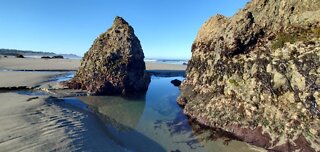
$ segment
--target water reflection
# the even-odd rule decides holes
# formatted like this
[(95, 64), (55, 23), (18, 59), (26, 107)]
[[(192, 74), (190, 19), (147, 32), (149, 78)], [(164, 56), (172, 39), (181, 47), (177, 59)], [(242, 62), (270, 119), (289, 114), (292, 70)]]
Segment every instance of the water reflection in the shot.
[(94, 97), (80, 97), (79, 99), (81, 100), (88, 105), (91, 110), (96, 113), (101, 117), (105, 124), (111, 124), (120, 131), (124, 131), (129, 129), (130, 128), (135, 128), (135, 127), (139, 121), (145, 107), (145, 98), (143, 97), (139, 98), (141, 99), (136, 99), (132, 100), (123, 98), (122, 97), (104, 96), (98, 96)]
[(145, 107), (145, 98), (136, 99), (132, 100), (119, 97), (113, 97), (109, 96), (107, 97), (79, 97), (79, 99), (88, 105), (88, 109), (97, 114), (104, 123), (106, 127), (106, 133), (113, 141), (131, 151), (166, 151), (158, 143), (143, 134), (134, 128), (137, 126), (137, 125)]
[(179, 89), (171, 84), (170, 81), (174, 79), (182, 80), (182, 77), (160, 78), (156, 77), (152, 77), (152, 81), (145, 97), (132, 100), (119, 97), (80, 97), (79, 99), (89, 106), (88, 108), (99, 116), (106, 126), (106, 130), (109, 137), (110, 138), (120, 145), (134, 151), (184, 151), (207, 152), (235, 151), (239, 152), (244, 151), (255, 151), (251, 147), (244, 143), (237, 141), (229, 142), (229, 138), (225, 138), (225, 134), (218, 130), (207, 129), (194, 123), (189, 122), (189, 119), (183, 114), (182, 109), (176, 104), (176, 99), (179, 94)]

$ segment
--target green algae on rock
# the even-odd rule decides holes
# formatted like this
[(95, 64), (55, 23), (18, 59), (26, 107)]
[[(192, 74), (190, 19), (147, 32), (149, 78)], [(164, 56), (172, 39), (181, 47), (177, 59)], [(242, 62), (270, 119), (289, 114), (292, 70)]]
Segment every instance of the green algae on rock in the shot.
[(213, 127), (220, 128), (233, 134), (240, 139), (247, 142), (270, 150), (287, 151), (301, 150), (308, 151), (320, 151), (320, 145), (320, 90), (320, 0), (310, 0), (306, 1), (294, 0), (279, 1), (275, 0), (251, 0), (246, 7), (230, 18), (219, 15), (210, 18), (201, 28), (192, 46), (192, 58), (188, 64), (186, 80), (181, 84), (181, 94), (177, 102), (184, 107), (184, 112), (201, 123)]
[(133, 28), (121, 17), (116, 17), (112, 26), (107, 32), (101, 34), (94, 42), (88, 52), (86, 52), (82, 60), (81, 65), (73, 79), (71, 81), (64, 83), (70, 88), (87, 90), (90, 95), (111, 95), (134, 96), (146, 93), (150, 80), (150, 76), (145, 71), (144, 54), (139, 39), (135, 36)]

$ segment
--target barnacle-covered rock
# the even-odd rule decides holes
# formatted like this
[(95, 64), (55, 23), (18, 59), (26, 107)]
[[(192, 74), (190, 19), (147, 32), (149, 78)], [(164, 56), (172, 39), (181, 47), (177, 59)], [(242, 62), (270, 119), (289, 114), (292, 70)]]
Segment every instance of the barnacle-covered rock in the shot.
[(65, 84), (71, 88), (87, 90), (90, 95), (113, 95), (132, 96), (145, 94), (148, 88), (150, 81), (150, 76), (145, 71), (144, 54), (139, 39), (135, 36), (133, 28), (121, 17), (116, 17), (112, 26), (107, 32), (101, 34), (94, 42), (90, 49), (84, 56), (82, 60), (81, 65), (73, 79)]
[(252, 144), (269, 149), (284, 151), (304, 150), (305, 151), (320, 151), (320, 110), (319, 106), (320, 94), (320, 0), (288, 0), (284, 1), (272, 0), (252, 0), (245, 7), (232, 17), (228, 18), (221, 15), (217, 15), (211, 18), (202, 26), (192, 46), (192, 57), (188, 64), (187, 75), (181, 86), (181, 94), (177, 102), (184, 107), (184, 112), (188, 115), (202, 123), (212, 127), (216, 127), (232, 133), (240, 139)]

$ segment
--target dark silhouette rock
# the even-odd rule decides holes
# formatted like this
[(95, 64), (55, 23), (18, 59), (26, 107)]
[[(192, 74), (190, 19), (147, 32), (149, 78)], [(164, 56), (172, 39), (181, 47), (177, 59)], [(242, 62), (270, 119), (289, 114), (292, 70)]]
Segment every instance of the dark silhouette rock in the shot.
[(40, 58), (45, 59), (51, 59), (51, 57), (49, 56), (43, 56)]
[(65, 58), (61, 55), (55, 55), (57, 56), (52, 56), (52, 59), (63, 59)]
[(144, 54), (139, 39), (135, 36), (133, 28), (121, 17), (116, 17), (112, 26), (107, 32), (101, 34), (94, 42), (92, 46), (82, 59), (81, 65), (74, 78), (69, 82), (64, 83), (71, 88), (87, 90), (90, 95), (112, 95), (133, 96), (145, 94), (148, 88), (150, 81), (150, 76), (145, 71)]
[(179, 87), (181, 85), (181, 81), (177, 79), (172, 80), (171, 82), (174, 86)]
[(16, 54), (15, 57), (18, 58), (23, 58), (25, 57), (21, 54)]

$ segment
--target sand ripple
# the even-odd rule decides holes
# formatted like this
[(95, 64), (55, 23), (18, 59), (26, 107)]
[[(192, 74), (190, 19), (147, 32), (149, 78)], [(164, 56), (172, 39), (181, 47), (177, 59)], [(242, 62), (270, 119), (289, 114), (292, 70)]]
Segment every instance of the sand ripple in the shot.
[(94, 115), (86, 111), (72, 107), (64, 103), (55, 102), (51, 100), (47, 100), (43, 97), (29, 102), (25, 101), (31, 96), (18, 95), (13, 93), (0, 93), (0, 102), (2, 106), (0, 108), (0, 151), (6, 152), (11, 151), (13, 152), (18, 151), (93, 151), (125, 151), (125, 150), (109, 139), (99, 121)]

